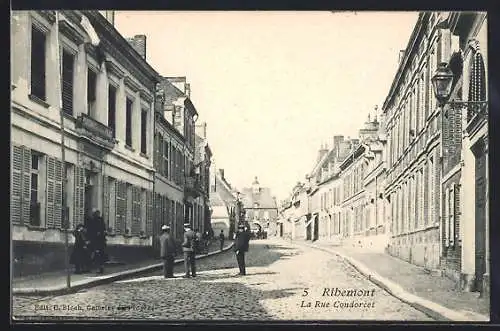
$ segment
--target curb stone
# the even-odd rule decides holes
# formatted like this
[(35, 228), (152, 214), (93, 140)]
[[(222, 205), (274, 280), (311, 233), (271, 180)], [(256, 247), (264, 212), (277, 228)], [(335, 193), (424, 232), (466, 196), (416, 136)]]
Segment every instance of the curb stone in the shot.
[(386, 291), (393, 296), (434, 319), (440, 321), (482, 321), (486, 322), (491, 321), (489, 317), (481, 314), (475, 313), (464, 314), (460, 312), (447, 308), (438, 304), (405, 291), (400, 285), (387, 279), (368, 268), (367, 266), (358, 261), (353, 258), (349, 257), (334, 250), (305, 243), (301, 245), (321, 250), (326, 252), (335, 254), (347, 262), (370, 281)]
[[(61, 295), (75, 293), (84, 289), (98, 286), (139, 276), (145, 274), (160, 270), (163, 268), (163, 263), (158, 263), (152, 265), (118, 272), (95, 279), (76, 282), (69, 288), (65, 286), (55, 286), (37, 289), (35, 288), (12, 288), (12, 295), (35, 296), (44, 296)], [(195, 259), (197, 260), (216, 255), (228, 251), (233, 247), (233, 242), (231, 244), (221, 250), (219, 250), (205, 254), (196, 256)], [(181, 258), (174, 261), (175, 265), (183, 263), (185, 259)]]

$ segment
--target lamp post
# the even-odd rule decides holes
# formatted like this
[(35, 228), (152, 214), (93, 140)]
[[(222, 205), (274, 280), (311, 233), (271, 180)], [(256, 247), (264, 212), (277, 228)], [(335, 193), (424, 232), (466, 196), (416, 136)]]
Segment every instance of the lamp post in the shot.
[[(469, 101), (449, 101), (450, 98), (455, 76), (453, 72), (449, 67), (447, 63), (444, 62), (439, 64), (434, 75), (431, 79), (434, 94), (438, 102), (438, 106), (444, 108), (445, 104), (449, 106), (453, 109), (460, 109), (467, 108), (467, 119), (471, 118), (475, 115), (487, 115), (488, 110), (487, 108), (487, 100)], [(447, 116), (446, 112), (444, 116)]]

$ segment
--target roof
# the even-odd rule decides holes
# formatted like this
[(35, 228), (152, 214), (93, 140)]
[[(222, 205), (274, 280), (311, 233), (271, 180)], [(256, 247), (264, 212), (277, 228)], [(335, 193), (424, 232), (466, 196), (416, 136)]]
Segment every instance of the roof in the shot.
[(278, 208), (276, 202), (272, 196), (270, 188), (261, 187), (259, 193), (254, 194), (252, 188), (244, 188), (242, 192), (242, 201), (245, 208), (254, 208), (254, 203), (258, 203), (260, 208), (265, 208), (274, 209)]
[(161, 81), (161, 85), (163, 88), (165, 95), (165, 105), (172, 105), (174, 101), (175, 101), (179, 98), (185, 96), (183, 92), (181, 91), (170, 82), (166, 77), (162, 77)]

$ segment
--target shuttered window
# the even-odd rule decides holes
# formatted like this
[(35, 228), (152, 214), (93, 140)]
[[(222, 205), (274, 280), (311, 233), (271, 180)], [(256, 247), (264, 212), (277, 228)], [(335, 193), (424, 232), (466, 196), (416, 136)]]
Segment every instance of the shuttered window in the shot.
[(86, 71), (88, 72), (87, 81), (87, 95), (88, 111), (88, 115), (94, 118), (96, 118), (96, 110), (97, 112), (96, 105), (96, 88), (97, 76), (96, 74), (93, 70), (89, 69)]
[(46, 190), (47, 194), (46, 209), (46, 228), (61, 228), (62, 224), (61, 214), (62, 208), (62, 162), (52, 157), (47, 156), (47, 186)]
[(114, 138), (115, 136), (116, 124), (116, 89), (113, 85), (109, 85), (108, 92), (108, 127), (112, 129), (113, 135)]
[(39, 169), (32, 169), (32, 163), (31, 150), (23, 146), (12, 145), (12, 173), (11, 208), (11, 217), (12, 223), (20, 225), (33, 223), (33, 225), (40, 225), (40, 220), (38, 217), (37, 222), (31, 222), (32, 215), (35, 216), (35, 210), (32, 210), (32, 197), (36, 197), (38, 200), (38, 193), (39, 189), (38, 176), (35, 176), (37, 186), (32, 187), (31, 181), (32, 177), (32, 170), (34, 170), (36, 174)]
[(74, 55), (63, 49), (62, 56), (62, 103), (63, 111), (69, 115), (73, 115), (73, 91), (74, 69)]
[(148, 122), (147, 124), (148, 118), (148, 111), (143, 109), (141, 112), (141, 147), (140, 149), (142, 154), (147, 155), (147, 136)]
[(127, 184), (124, 182), (116, 182), (116, 217), (115, 234), (125, 234), (126, 225), (127, 203)]
[(41, 226), (40, 214), (39, 191), (39, 175), (38, 171), (39, 167), (39, 157), (36, 153), (32, 153), (31, 158), (31, 178), (30, 201), (30, 226)]
[(154, 213), (153, 204), (153, 192), (148, 190), (146, 193), (146, 218), (145, 233), (148, 237), (153, 235), (153, 217)]
[(125, 142), (127, 146), (132, 147), (132, 110), (133, 102), (128, 97), (126, 100), (126, 137)]
[(163, 173), (166, 178), (168, 178), (169, 174), (169, 157), (170, 145), (169, 141), (165, 140), (164, 142), (163, 149)]
[(141, 192), (140, 188), (133, 186), (132, 187), (132, 216), (131, 231), (131, 235), (135, 236), (139, 235), (139, 234), (141, 230)]
[(31, 94), (42, 100), (46, 101), (46, 84), (45, 80), (46, 74), (46, 66), (45, 62), (46, 58), (46, 37), (44, 33), (32, 25), (31, 42)]

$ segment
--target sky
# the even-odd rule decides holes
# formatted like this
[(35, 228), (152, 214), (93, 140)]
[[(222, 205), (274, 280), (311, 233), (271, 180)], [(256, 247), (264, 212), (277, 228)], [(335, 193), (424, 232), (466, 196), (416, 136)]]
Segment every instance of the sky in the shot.
[(256, 175), (262, 187), (269, 187), (278, 200), (286, 199), (296, 182), (305, 180), (305, 175), (313, 169), (321, 143), (331, 146), (334, 134), (354, 138), (370, 113), (373, 119), (375, 105), (381, 107), (388, 93), (398, 67), (399, 50), (405, 49), (418, 16), (416, 12), (198, 12), (132, 12), (116, 11), (115, 26), (125, 38), (144, 33), (147, 38), (146, 58), (149, 64), (163, 76), (186, 76), (191, 86), (191, 99), (199, 114), (197, 123), (206, 122), (208, 140), (216, 167), (224, 169), (227, 180), (238, 189), (249, 187)]

